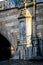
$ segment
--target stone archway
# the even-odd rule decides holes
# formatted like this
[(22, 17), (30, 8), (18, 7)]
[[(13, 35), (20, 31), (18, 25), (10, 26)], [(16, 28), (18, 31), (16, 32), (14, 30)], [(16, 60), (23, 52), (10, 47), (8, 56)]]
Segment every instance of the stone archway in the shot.
[(10, 30), (12, 30), (11, 26), (10, 28), (5, 26), (3, 23), (2, 26), (0, 28), (0, 32), (10, 43), (13, 47), (15, 50), (15, 41), (14, 36), (15, 38), (14, 34), (12, 34)]
[(9, 41), (8, 42), (7, 38), (5, 38), (1, 33), (0, 36), (0, 47), (9, 47), (11, 45)]
[(5, 60), (10, 58), (11, 56), (11, 45), (9, 41), (1, 34), (0, 35), (0, 60)]
[(4, 35), (0, 33), (0, 62), (2, 60), (6, 60), (10, 58), (14, 55), (14, 49), (10, 42)]

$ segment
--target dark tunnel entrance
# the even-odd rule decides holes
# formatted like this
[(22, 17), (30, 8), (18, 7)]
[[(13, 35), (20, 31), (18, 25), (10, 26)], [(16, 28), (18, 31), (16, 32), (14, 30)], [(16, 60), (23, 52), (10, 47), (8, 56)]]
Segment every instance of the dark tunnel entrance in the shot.
[(9, 59), (10, 57), (11, 59), (11, 45), (9, 41), (1, 34), (0, 35), (0, 61)]

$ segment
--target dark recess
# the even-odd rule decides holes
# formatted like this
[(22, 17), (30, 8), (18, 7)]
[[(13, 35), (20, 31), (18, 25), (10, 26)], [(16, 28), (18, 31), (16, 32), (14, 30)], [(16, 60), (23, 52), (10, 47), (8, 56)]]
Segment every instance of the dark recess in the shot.
[(11, 58), (11, 45), (9, 41), (2, 35), (0, 33), (0, 62), (2, 60), (6, 60), (10, 58)]

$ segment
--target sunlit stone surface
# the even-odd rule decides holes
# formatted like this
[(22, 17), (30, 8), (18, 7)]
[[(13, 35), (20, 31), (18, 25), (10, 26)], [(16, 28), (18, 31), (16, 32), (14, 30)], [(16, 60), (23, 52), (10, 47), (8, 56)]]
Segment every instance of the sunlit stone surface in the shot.
[[(35, 28), (34, 28), (36, 25), (36, 30), (38, 38), (40, 39), (39, 42), (40, 42), (38, 46), (40, 46), (38, 48), (41, 50), (39, 52), (41, 53), (38, 55), (43, 56), (43, 3), (36, 4), (36, 23), (35, 21), (34, 18), (35, 20), (35, 15), (34, 14), (35, 12), (34, 7), (32, 3), (28, 2), (28, 5), (26, 2), (27, 6), (26, 4), (27, 7), (23, 8), (25, 7), (21, 6), (19, 8), (15, 8), (14, 6), (14, 8), (6, 9), (6, 7), (3, 11), (3, 7), (1, 11), (0, 9), (0, 32), (3, 36), (4, 34), (4, 38), (5, 36), (7, 40), (8, 38), (8, 40), (14, 48), (15, 53), (14, 54), (14, 59), (31, 59), (32, 56), (32, 59), (34, 55), (35, 56), (37, 57), (38, 51), (37, 50), (37, 46), (34, 44), (34, 47), (32, 45), (31, 38), (32, 36), (31, 37), (33, 28), (34, 30), (33, 32), (34, 34), (33, 35), (35, 35), (35, 33), (34, 31), (35, 31)], [(21, 23), (20, 25), (20, 21), (24, 21)], [(35, 22), (35, 25), (34, 23), (32, 22)], [(32, 48), (32, 46), (33, 47), (33, 51)], [(23, 30), (18, 30), (21, 29)], [(22, 6), (22, 3), (21, 4)], [(19, 7), (19, 4), (18, 5)]]

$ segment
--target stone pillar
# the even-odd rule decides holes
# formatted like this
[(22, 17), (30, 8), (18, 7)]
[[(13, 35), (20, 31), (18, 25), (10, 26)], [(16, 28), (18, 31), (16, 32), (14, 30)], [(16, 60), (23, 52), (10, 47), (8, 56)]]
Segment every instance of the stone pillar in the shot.
[[(28, 53), (29, 52), (29, 55), (25, 57), (30, 58), (31, 58), (32, 50), (31, 38), (32, 30), (32, 17), (29, 11), (25, 8), (21, 10), (19, 11), (21, 11), (19, 17), (18, 16), (19, 22), (19, 26), (20, 38), (20, 43), (22, 46), (26, 46), (26, 56)], [(29, 50), (27, 53), (27, 47)]]
[(32, 56), (32, 47), (31, 40), (32, 28), (32, 17), (29, 11), (27, 9), (27, 15), (28, 15), (30, 16), (26, 17), (26, 35), (27, 45), (26, 45), (29, 50), (29, 51), (26, 52), (29, 53), (28, 57), (26, 58), (31, 58)]

